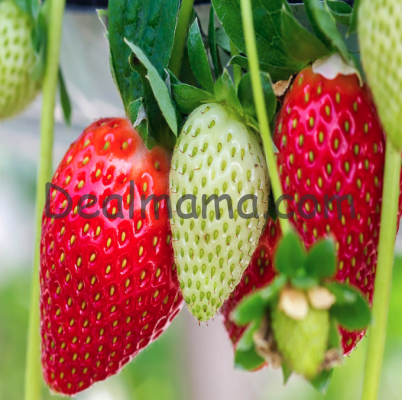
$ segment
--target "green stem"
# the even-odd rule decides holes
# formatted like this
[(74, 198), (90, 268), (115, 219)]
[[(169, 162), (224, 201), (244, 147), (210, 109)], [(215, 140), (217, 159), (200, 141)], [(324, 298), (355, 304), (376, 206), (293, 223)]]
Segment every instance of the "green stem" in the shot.
[[(275, 201), (283, 195), (282, 189), (273, 148), (268, 117), (266, 112), (265, 101), (260, 74), (258, 56), (255, 36), (252, 10), (251, 5), (251, 0), (241, 0), (241, 6), (243, 21), (243, 26), (248, 56), (249, 67), (251, 75), (252, 85), (257, 114), (266, 157)], [(289, 219), (279, 218), (281, 228), (284, 236), (290, 229)], [(280, 205), (280, 212), (285, 213), (283, 200)]]
[(400, 181), (401, 159), (400, 153), (392, 147), (390, 142), (388, 142), (386, 148), (383, 194), (379, 243), (378, 251), (377, 272), (375, 283), (375, 289), (373, 301), (372, 316), (372, 322), (369, 332), (369, 339), (362, 398), (364, 400), (377, 400), (381, 373), (382, 362), (386, 338), (386, 333), (391, 287), (394, 256), (395, 239), (397, 227), (397, 220), (398, 206), (400, 191)]
[[(242, 69), (241, 67), (237, 65), (233, 65), (234, 79), (234, 81), (236, 89), (238, 88), (240, 81), (242, 77)], [(239, 55), (241, 54), (235, 44), (231, 41), (230, 42), (231, 56), (233, 57)]]
[(185, 47), (191, 15), (192, 15), (194, 0), (182, 0), (181, 7), (179, 12), (173, 48), (170, 63), (169, 68), (176, 77), (179, 77)]
[(43, 99), (41, 121), (40, 155), (38, 168), (36, 202), (36, 231), (34, 265), (31, 292), (31, 298), (26, 360), (25, 391), (25, 400), (39, 400), (41, 396), (42, 379), (41, 375), (40, 354), (39, 293), (40, 295), (39, 280), (40, 248), (41, 225), (42, 215), (45, 202), (45, 186), (51, 177), (52, 169), (52, 157), (54, 122), (54, 111), (58, 77), (58, 71), (62, 26), (65, 4), (65, 0), (50, 0), (50, 12), (47, 36), (48, 40), (47, 53), (43, 86)]

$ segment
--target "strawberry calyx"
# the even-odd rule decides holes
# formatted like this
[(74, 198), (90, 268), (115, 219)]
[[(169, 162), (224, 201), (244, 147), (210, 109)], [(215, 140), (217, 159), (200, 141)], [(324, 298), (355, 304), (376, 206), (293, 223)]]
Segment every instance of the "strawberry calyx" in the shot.
[(358, 290), (345, 283), (338, 283), (331, 281), (336, 272), (336, 255), (334, 243), (331, 239), (319, 240), (306, 252), (297, 234), (291, 232), (283, 238), (278, 247), (275, 258), (275, 264), (278, 274), (271, 284), (246, 297), (233, 312), (231, 317), (236, 324), (248, 327), (236, 346), (235, 364), (240, 368), (248, 370), (256, 370), (267, 362), (274, 368), (282, 367), (286, 381), (293, 372), (302, 375), (318, 389), (325, 389), (330, 378), (333, 367), (342, 362), (342, 351), (338, 330), (340, 326), (351, 331), (365, 328), (370, 323), (370, 311), (367, 301)]
[[(216, 33), (214, 29), (209, 29), (209, 51), (214, 62), (214, 69), (215, 81), (209, 64), (207, 52), (203, 42), (198, 19), (195, 19), (189, 30), (188, 43), (188, 53), (192, 71), (201, 88), (180, 82), (171, 72), (170, 75), (173, 97), (180, 112), (184, 114), (189, 114), (201, 105), (208, 103), (215, 103), (222, 104), (232, 112), (238, 119), (257, 132), (259, 131), (259, 127), (255, 108), (250, 74), (247, 73), (242, 76), (237, 88), (226, 68), (221, 69), (216, 58), (217, 45), (215, 40), (213, 39)], [(270, 121), (273, 121), (276, 112), (277, 104), (277, 100), (269, 74), (261, 72), (261, 78), (263, 86), (267, 112)], [(211, 16), (213, 11), (213, 6), (211, 9)]]

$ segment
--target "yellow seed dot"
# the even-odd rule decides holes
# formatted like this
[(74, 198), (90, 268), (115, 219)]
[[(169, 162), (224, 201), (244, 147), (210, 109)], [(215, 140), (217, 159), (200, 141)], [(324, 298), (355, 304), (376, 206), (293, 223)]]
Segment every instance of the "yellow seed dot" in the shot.
[(122, 268), (125, 268), (127, 264), (127, 259), (123, 259), (122, 264)]
[(71, 162), (72, 158), (71, 154), (67, 159), (67, 164), (69, 164)]
[(92, 253), (91, 257), (90, 255), (90, 260), (91, 262), (95, 260), (96, 256), (96, 253)]
[(144, 279), (146, 274), (145, 271), (142, 271), (140, 277), (141, 281), (142, 280)]
[(88, 138), (85, 142), (83, 147), (85, 148), (86, 147), (90, 144), (90, 140)]
[(70, 322), (70, 326), (73, 326), (75, 321), (73, 320), (75, 319), (71, 319)]
[(110, 145), (110, 143), (108, 140), (105, 144), (103, 149), (105, 150), (105, 151), (109, 149)]
[(100, 298), (100, 293), (97, 293), (95, 296), (95, 301), (98, 301)]
[(126, 238), (126, 234), (124, 231), (121, 236), (121, 241), (124, 242)]
[(78, 212), (78, 207), (77, 205), (74, 209), (74, 214), (75, 216)]
[(106, 269), (106, 274), (109, 274), (111, 270), (111, 266), (109, 264)]
[(124, 142), (122, 146), (123, 150), (126, 150), (128, 147), (128, 142)]
[(84, 158), (82, 162), (83, 165), (86, 165), (89, 161), (89, 157), (88, 156)]
[(76, 240), (76, 236), (74, 235), (73, 234), (70, 240), (70, 243), (71, 245), (74, 244), (75, 240)]
[(116, 306), (112, 306), (111, 311), (111, 313), (115, 312), (116, 308)]
[(84, 300), (81, 305), (81, 309), (84, 310), (86, 306), (86, 302)]
[(63, 262), (64, 262), (65, 258), (65, 253), (63, 252), (60, 257), (60, 261)]
[(155, 247), (157, 245), (158, 239), (156, 236), (153, 238), (153, 246)]
[(81, 289), (82, 291), (83, 286), (83, 282), (79, 282), (78, 287), (79, 292)]
[(71, 278), (71, 274), (69, 272), (66, 277), (66, 282), (69, 282)]
[(88, 222), (84, 227), (84, 233), (87, 233), (89, 229), (90, 226)]
[(82, 262), (82, 258), (80, 257), (78, 257), (77, 262), (77, 266), (80, 267)]
[(99, 177), (101, 174), (101, 170), (99, 169), (98, 168), (95, 175), (97, 179), (98, 177), (99, 179)]
[(68, 185), (71, 180), (71, 176), (67, 176), (66, 181), (65, 179), (65, 184)]
[(97, 315), (97, 320), (100, 320), (102, 315), (101, 312), (98, 312)]
[(110, 290), (110, 296), (113, 296), (115, 291), (115, 289), (113, 285)]
[(100, 236), (99, 235), (101, 231), (101, 229), (99, 225), (96, 230), (96, 236)]
[(144, 250), (143, 246), (140, 246), (139, 252), (139, 256), (142, 256)]
[(147, 184), (148, 183), (144, 182), (143, 187), (143, 192), (145, 193), (147, 189)]
[(113, 239), (109, 238), (108, 237), (107, 244), (106, 243), (107, 247), (110, 247), (112, 240)]
[(157, 279), (159, 277), (161, 273), (161, 269), (159, 267), (156, 271), (156, 274), (155, 275)]
[(159, 294), (159, 290), (156, 290), (154, 293), (153, 297), (156, 298)]
[(128, 277), (125, 282), (125, 287), (127, 288), (128, 287), (130, 283), (130, 279)]
[(93, 285), (96, 281), (96, 277), (94, 275), (91, 280), (91, 284)]
[(65, 230), (66, 230), (64, 226), (63, 226), (60, 232), (60, 235), (63, 236), (65, 232)]
[(81, 189), (84, 185), (84, 180), (81, 180), (78, 185), (78, 188)]

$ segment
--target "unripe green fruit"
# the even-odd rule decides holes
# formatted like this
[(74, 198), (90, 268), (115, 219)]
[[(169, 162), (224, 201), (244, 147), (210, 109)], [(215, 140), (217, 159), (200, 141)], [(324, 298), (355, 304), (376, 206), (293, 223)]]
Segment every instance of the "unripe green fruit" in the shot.
[(310, 379), (317, 375), (320, 366), (324, 360), (325, 353), (328, 345), (329, 327), (329, 312), (310, 308), (306, 317), (302, 321), (297, 321), (289, 317), (276, 307), (272, 311), (272, 326), (278, 349), (282, 355), (285, 363), (297, 373), (302, 375), (308, 379)]
[(31, 71), (35, 61), (35, 54), (32, 42), (32, 23), (29, 18), (25, 13), (18, 9), (12, 0), (2, 0), (0, 3), (0, 120), (11, 117), (18, 114), (26, 108), (34, 99), (40, 88), (40, 84), (32, 79), (31, 75)]
[(362, 0), (359, 8), (358, 29), (363, 66), (367, 76), (368, 82), (373, 94), (380, 118), (388, 138), (397, 150), (402, 150), (402, 132), (401, 127), (402, 105), (402, 27), (401, 19), (402, 11), (402, 2), (398, 0)]
[[(266, 163), (259, 136), (246, 127), (242, 121), (225, 106), (214, 103), (200, 106), (188, 118), (180, 136), (173, 156), (170, 177), (170, 196), (173, 212), (171, 223), (175, 256), (179, 279), (184, 299), (193, 315), (200, 321), (206, 321), (212, 318), (240, 281), (258, 243), (266, 221), (264, 216), (268, 208), (269, 183)], [(213, 200), (205, 209), (205, 219), (202, 215), (202, 196), (228, 195), (232, 202), (233, 218), (229, 218), (228, 205), (226, 199), (219, 203), (221, 214), (218, 221)], [(199, 218), (182, 218), (176, 208), (178, 200), (184, 195), (194, 195), (196, 202), (193, 208), (190, 199), (184, 201), (180, 209), (185, 215), (194, 211)], [(245, 201), (241, 210), (247, 215), (256, 210), (259, 218), (250, 217), (244, 218), (237, 209), (239, 200), (246, 195), (255, 195), (257, 199), (255, 209), (252, 199)]]

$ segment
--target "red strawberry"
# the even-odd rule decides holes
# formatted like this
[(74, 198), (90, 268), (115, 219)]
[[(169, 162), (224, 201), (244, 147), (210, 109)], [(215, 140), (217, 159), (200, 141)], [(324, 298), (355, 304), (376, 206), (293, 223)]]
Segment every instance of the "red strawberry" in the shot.
[[(41, 289), (41, 313), (42, 363), (45, 380), (55, 392), (72, 395), (115, 373), (164, 331), (181, 309), (182, 302), (173, 261), (173, 254), (166, 201), (160, 201), (160, 219), (156, 219), (151, 201), (147, 206), (144, 220), (141, 216), (141, 195), (160, 195), (168, 192), (169, 154), (159, 146), (149, 152), (127, 119), (100, 119), (88, 127), (66, 153), (55, 174), (52, 183), (64, 189), (72, 199), (72, 209), (65, 218), (51, 219), (44, 213), (42, 226), (40, 279)], [(101, 210), (104, 199), (113, 194), (121, 195), (123, 218), (107, 218)], [(50, 190), (50, 212), (60, 214), (69, 206), (66, 197), (58, 190)], [(100, 211), (99, 215), (91, 219), (82, 218), (77, 205), (84, 193), (98, 196), (93, 206), (80, 211), (88, 214)], [(118, 199), (111, 197), (107, 209), (110, 217), (119, 211)], [(129, 218), (129, 206), (134, 199), (133, 218)], [(130, 181), (134, 181), (134, 196), (130, 196)]]
[[(357, 75), (338, 75), (331, 80), (313, 72), (312, 68), (308, 67), (301, 71), (296, 78), (291, 89), (287, 94), (277, 120), (274, 141), (279, 151), (277, 160), (284, 193), (292, 196), (296, 201), (287, 201), (288, 212), (294, 212), (293, 224), (308, 249), (318, 238), (333, 236), (336, 241), (338, 268), (336, 280), (349, 283), (358, 288), (365, 294), (371, 304), (373, 292), (376, 267), (384, 166), (385, 137), (371, 96), (366, 85), (361, 87)], [(324, 200), (326, 194), (330, 198), (336, 194), (342, 196), (349, 195), (354, 200), (355, 220), (348, 201), (342, 201), (342, 218), (338, 218), (336, 201), (329, 206), (327, 218), (325, 218)], [(348, 354), (362, 337), (364, 332), (342, 332), (344, 352)], [(317, 215), (308, 219), (304, 215), (314, 213), (314, 202), (307, 198), (304, 204), (298, 203), (306, 195), (314, 196), (317, 200)]]
[[(308, 248), (321, 237), (333, 236), (337, 241), (339, 266), (336, 280), (349, 282), (366, 294), (371, 304), (376, 266), (382, 190), (385, 138), (367, 86), (361, 87), (357, 76), (337, 76), (333, 81), (313, 73), (311, 66), (303, 70), (296, 78), (285, 99), (277, 120), (275, 135), (275, 143), (279, 150), (277, 161), (284, 191), (297, 200), (287, 202), (287, 212), (294, 212), (295, 216), (291, 221)], [(269, 220), (265, 231), (241, 282), (222, 308), (223, 321), (235, 347), (245, 328), (236, 325), (230, 318), (231, 313), (247, 294), (270, 283), (275, 275), (272, 262), (280, 234), (279, 224)], [(354, 203), (356, 219), (352, 219), (347, 200), (342, 203), (343, 219), (338, 220), (336, 202), (328, 212), (328, 220), (324, 216), (324, 197), (327, 193), (329, 198), (335, 194), (342, 196), (351, 193)], [(315, 195), (319, 205), (318, 214), (313, 218), (307, 219), (298, 212), (298, 201), (305, 195)], [(349, 354), (366, 332), (350, 332), (341, 329), (344, 353)], [(309, 199), (303, 207), (304, 213), (312, 213), (314, 206)], [(261, 270), (263, 263), (268, 266)]]

